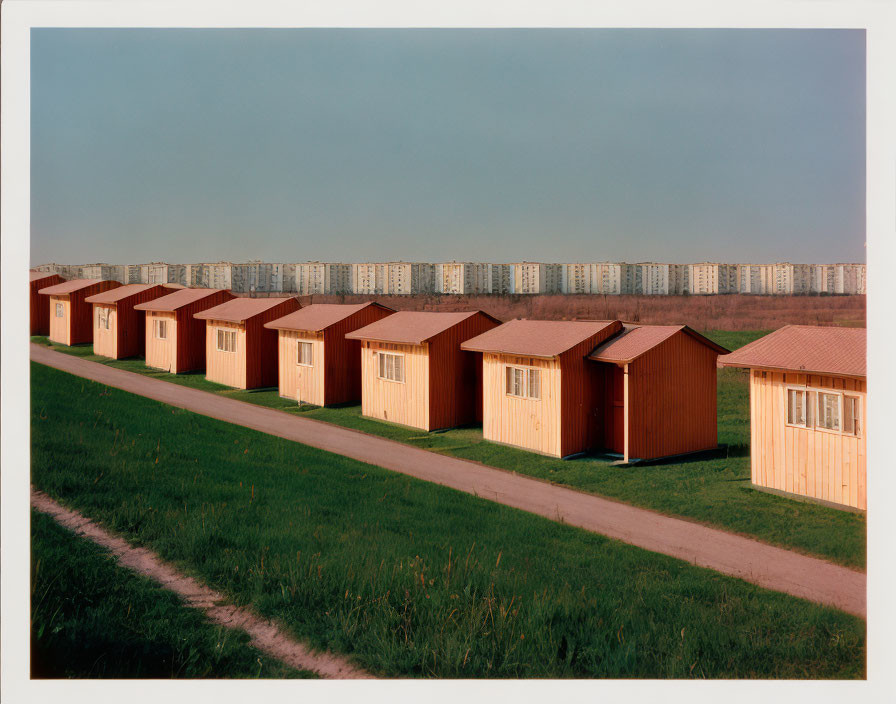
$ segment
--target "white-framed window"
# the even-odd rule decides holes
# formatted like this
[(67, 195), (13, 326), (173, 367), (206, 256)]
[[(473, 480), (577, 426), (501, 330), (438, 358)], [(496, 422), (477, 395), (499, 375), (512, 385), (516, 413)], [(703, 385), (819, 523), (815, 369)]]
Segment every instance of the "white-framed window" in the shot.
[(217, 328), (217, 350), (227, 352), (236, 352), (237, 342), (237, 334), (235, 330), (229, 330), (221, 328)]
[(153, 324), (153, 331), (155, 339), (167, 339), (167, 320), (161, 319), (154, 319)]
[(311, 342), (302, 341), (300, 340), (297, 345), (297, 364), (304, 366), (313, 366), (313, 346)]
[(110, 309), (106, 307), (97, 307), (97, 328), (109, 330), (109, 313)]
[(521, 367), (507, 365), (505, 368), (505, 393), (511, 396), (536, 400), (540, 399), (540, 370), (535, 368)]
[(55, 303), (55, 317), (60, 318), (64, 317), (64, 304), (59, 302)]
[(854, 436), (860, 436), (862, 432), (862, 396), (857, 394), (833, 389), (804, 387), (786, 387), (787, 414), (786, 422), (788, 426), (833, 432)]
[(404, 383), (405, 379), (404, 366), (404, 355), (384, 352), (378, 352), (378, 374), (379, 378), (386, 380)]

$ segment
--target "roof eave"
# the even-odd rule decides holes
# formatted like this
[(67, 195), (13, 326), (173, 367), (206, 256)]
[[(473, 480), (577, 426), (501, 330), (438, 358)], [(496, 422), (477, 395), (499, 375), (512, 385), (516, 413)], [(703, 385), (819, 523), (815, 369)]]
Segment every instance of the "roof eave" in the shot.
[(772, 365), (764, 365), (729, 362), (719, 360), (719, 364), (724, 367), (729, 368), (752, 369), (764, 371), (804, 374), (842, 378), (851, 378), (866, 379), (868, 374), (837, 372), (813, 369), (798, 369), (791, 367), (780, 367)]

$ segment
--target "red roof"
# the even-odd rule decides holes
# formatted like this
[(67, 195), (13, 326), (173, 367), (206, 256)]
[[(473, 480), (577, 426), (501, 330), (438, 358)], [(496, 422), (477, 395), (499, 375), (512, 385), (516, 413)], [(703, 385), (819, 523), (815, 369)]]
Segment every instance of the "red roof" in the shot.
[(496, 322), (501, 322), (482, 311), (454, 312), (423, 312), (401, 311), (347, 334), (347, 339), (372, 340), (404, 344), (419, 345), (473, 316), (483, 315)]
[(194, 314), (195, 319), (218, 320), (237, 323), (241, 323), (285, 302), (292, 300), (298, 302), (294, 297), (278, 298), (256, 298), (238, 297), (224, 303)]
[(594, 336), (603, 333), (602, 340), (622, 329), (622, 324), (618, 321), (556, 321), (534, 320), (512, 320), (466, 341), (461, 346), (463, 350), (548, 358), (556, 357)]
[(376, 306), (384, 310), (393, 310), (374, 302), (367, 302), (358, 304), (312, 304), (278, 319), (265, 323), (264, 327), (272, 329), (285, 330), (297, 330), (315, 332), (320, 332), (333, 325), (370, 306)]
[(779, 329), (719, 359), (721, 365), (735, 367), (760, 368), (855, 377), (866, 377), (866, 328), (854, 328), (804, 326), (791, 325)]
[(164, 312), (173, 312), (180, 308), (191, 304), (201, 299), (218, 293), (225, 289), (191, 288), (180, 288), (174, 292), (160, 297), (151, 301), (140, 303), (133, 307), (138, 310)]
[(33, 282), (42, 279), (50, 278), (58, 275), (53, 273), (47, 272), (35, 271), (31, 270), (29, 273), (30, 277), (29, 282)]
[(89, 296), (84, 299), (87, 303), (108, 304), (117, 303), (124, 299), (161, 286), (160, 284), (127, 284), (102, 292)]
[(105, 281), (104, 279), (73, 279), (68, 281), (50, 286), (39, 290), (38, 294), (55, 295), (69, 294), (82, 289), (90, 287)]
[(648, 352), (680, 331), (687, 334), (720, 354), (724, 354), (729, 351), (685, 325), (664, 326), (656, 325), (638, 325), (626, 324), (620, 334), (601, 344), (588, 356), (591, 360), (616, 363), (628, 363)]

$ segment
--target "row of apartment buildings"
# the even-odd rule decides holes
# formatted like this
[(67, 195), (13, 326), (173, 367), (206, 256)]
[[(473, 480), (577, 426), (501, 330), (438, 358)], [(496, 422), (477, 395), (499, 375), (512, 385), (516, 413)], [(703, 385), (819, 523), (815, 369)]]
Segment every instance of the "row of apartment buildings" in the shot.
[(44, 264), (35, 269), (69, 278), (111, 279), (123, 283), (173, 283), (191, 287), (226, 289), (239, 293), (297, 293), (301, 295), (354, 294), (378, 295), (447, 294), (575, 294), (706, 295), (735, 293), (769, 295), (834, 294), (866, 294), (866, 265), (851, 263), (829, 264), (732, 264), (705, 262), (692, 264), (602, 262), (565, 264), (530, 262), (503, 264), (463, 262), (430, 263), (408, 262), (358, 263), (305, 262), (301, 263), (270, 263), (256, 261), (245, 263), (170, 264), (161, 262), (130, 265), (95, 264), (83, 265)]

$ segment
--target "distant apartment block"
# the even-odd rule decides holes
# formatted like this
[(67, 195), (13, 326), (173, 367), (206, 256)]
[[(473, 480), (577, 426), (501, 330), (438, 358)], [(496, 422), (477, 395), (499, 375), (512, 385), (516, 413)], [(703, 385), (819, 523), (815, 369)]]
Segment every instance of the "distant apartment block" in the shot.
[(734, 293), (738, 292), (739, 286), (738, 266), (734, 264), (727, 264), (706, 262), (687, 265), (687, 284), (682, 291), (698, 295), (705, 295)]
[(258, 261), (253, 261), (248, 263), (236, 264), (231, 264), (231, 290), (236, 293), (253, 293), (257, 292), (270, 293), (283, 291), (284, 275), (284, 269), (287, 265), (280, 263), (269, 263)]
[(436, 285), (436, 291), (441, 293), (465, 295), (510, 293), (510, 269), (508, 265), (466, 262), (447, 262), (436, 265), (435, 269)]
[(407, 295), (431, 293), (435, 292), (435, 265), (426, 263), (389, 262), (387, 263), (364, 263), (352, 265), (352, 291), (357, 294), (378, 295)]
[(294, 290), (301, 295), (322, 295), (350, 293), (352, 289), (352, 266), (348, 264), (320, 262), (302, 262), (294, 265)]
[(512, 292), (516, 294), (550, 294), (562, 292), (563, 265), (555, 264), (528, 262), (512, 263)]
[(687, 267), (683, 265), (649, 262), (651, 263), (640, 263), (635, 265), (633, 286), (630, 292), (645, 295), (674, 295), (683, 293), (686, 289)]

